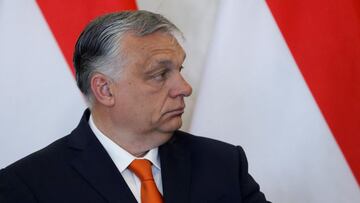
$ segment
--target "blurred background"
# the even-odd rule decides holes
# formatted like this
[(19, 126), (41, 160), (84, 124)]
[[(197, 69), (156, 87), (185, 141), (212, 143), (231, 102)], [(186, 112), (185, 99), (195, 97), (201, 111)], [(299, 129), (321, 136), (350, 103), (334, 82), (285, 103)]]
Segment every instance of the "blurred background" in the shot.
[(295, 0), (291, 1), (269, 0), (178, 0), (75, 0), (71, 1), (49, 0), (0, 0), (0, 130), (0, 169), (66, 135), (74, 129), (86, 107), (84, 99), (76, 86), (71, 62), (74, 43), (80, 32), (89, 21), (100, 14), (122, 10), (142, 9), (159, 13), (165, 16), (182, 30), (186, 39), (184, 45), (187, 55), (185, 63), (184, 76), (193, 87), (193, 95), (187, 99), (182, 130), (242, 146), (247, 154), (250, 172), (260, 185), (269, 200), (282, 203), (319, 202), (360, 202), (360, 33), (360, 4), (358, 0)]

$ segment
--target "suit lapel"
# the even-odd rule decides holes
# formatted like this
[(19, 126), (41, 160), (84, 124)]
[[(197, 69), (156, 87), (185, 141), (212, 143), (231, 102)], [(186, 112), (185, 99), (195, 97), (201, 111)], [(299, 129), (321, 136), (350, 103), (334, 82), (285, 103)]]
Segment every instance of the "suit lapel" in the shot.
[(71, 163), (75, 170), (98, 192), (109, 202), (118, 202), (135, 203), (137, 202), (131, 191), (128, 187), (125, 181), (113, 162), (110, 157), (95, 136), (88, 125), (87, 122), (90, 112), (86, 111), (78, 127), (73, 131), (69, 141), (69, 146), (72, 150), (76, 150), (78, 154), (72, 161)]
[(190, 188), (190, 171), (191, 167), (190, 162), (190, 153), (184, 147), (180, 140), (177, 139), (177, 132), (175, 132), (172, 140), (165, 144), (159, 148), (161, 163), (161, 168), (163, 188), (163, 194), (165, 202), (178, 203), (182, 203), (189, 202)]

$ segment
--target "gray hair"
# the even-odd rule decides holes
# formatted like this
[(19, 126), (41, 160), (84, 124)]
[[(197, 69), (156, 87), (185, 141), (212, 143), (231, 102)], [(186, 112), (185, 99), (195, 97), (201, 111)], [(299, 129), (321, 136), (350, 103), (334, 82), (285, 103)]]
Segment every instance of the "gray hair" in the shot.
[(104, 15), (97, 18), (88, 24), (83, 31), (77, 41), (74, 52), (73, 61), (76, 72), (76, 79), (78, 87), (85, 96), (89, 105), (93, 105), (93, 96), (90, 85), (91, 76), (95, 73), (101, 73), (114, 80), (120, 76), (121, 68), (124, 64), (124, 58), (121, 52), (121, 39), (124, 34), (130, 32), (138, 36), (145, 36), (159, 31), (167, 33), (178, 39), (179, 37), (183, 38), (181, 31), (172, 23), (167, 19), (161, 15), (146, 11), (138, 11), (126, 11), (113, 13)]

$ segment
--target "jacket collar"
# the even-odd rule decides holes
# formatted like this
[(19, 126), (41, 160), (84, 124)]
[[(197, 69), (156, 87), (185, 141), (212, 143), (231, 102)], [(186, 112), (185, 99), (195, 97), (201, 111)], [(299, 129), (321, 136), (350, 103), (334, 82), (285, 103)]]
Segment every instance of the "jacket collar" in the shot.
[[(93, 186), (95, 190), (101, 194), (109, 202), (121, 202), (136, 203), (136, 200), (125, 181), (108, 154), (91, 130), (88, 124), (88, 120), (90, 116), (90, 111), (88, 108), (84, 113), (78, 126), (74, 129), (69, 138), (68, 145), (70, 149), (77, 151), (77, 155), (73, 159), (71, 164), (76, 171)], [(175, 131), (171, 140), (159, 147), (162, 178), (164, 202), (179, 203), (189, 202), (190, 188), (190, 171), (191, 167), (190, 160), (190, 153), (186, 146), (188, 144), (183, 141), (180, 131)]]
[(76, 171), (102, 196), (109, 202), (123, 202), (136, 203), (136, 200), (131, 191), (128, 187), (125, 181), (108, 154), (94, 135), (88, 124), (90, 113), (89, 109), (87, 109), (84, 114), (78, 126), (70, 135), (68, 145), (73, 150), (77, 151), (77, 155), (72, 160), (71, 164)]
[(191, 166), (190, 159), (190, 153), (187, 149), (187, 143), (185, 143), (181, 136), (182, 132), (180, 131), (175, 131), (172, 139), (165, 144), (159, 147), (159, 154), (160, 152), (162, 178), (164, 198), (165, 202), (180, 203), (189, 202), (191, 174), (190, 173)]

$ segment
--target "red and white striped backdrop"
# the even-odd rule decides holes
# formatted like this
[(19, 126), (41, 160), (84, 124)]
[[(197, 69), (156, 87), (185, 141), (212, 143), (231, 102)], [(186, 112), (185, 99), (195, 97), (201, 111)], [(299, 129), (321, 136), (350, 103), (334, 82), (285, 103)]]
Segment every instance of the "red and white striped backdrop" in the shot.
[(193, 116), (191, 131), (197, 134), (213, 137), (243, 146), (248, 155), (251, 170), (270, 200), (277, 202), (360, 202), (360, 192), (359, 188), (360, 174), (360, 6), (359, 0), (293, 0), (289, 1), (273, 0), (223, 0), (220, 4), (213, 40), (204, 72), (203, 78)]
[[(192, 119), (191, 132), (241, 145), (247, 150), (251, 171), (270, 200), (274, 202), (360, 202), (360, 104), (360, 2), (356, 0), (295, 0), (291, 1), (269, 0), (221, 0), (219, 4), (212, 41), (201, 79), (201, 85), (195, 88), (199, 93)], [(75, 127), (85, 107), (85, 103), (75, 84), (71, 60), (75, 40), (86, 23), (99, 14), (125, 9), (137, 9), (136, 1), (130, 0), (86, 1), (82, 0), (70, 1), (22, 1), (0, 0), (0, 72), (1, 104), (0, 168), (46, 145), (69, 132)]]

